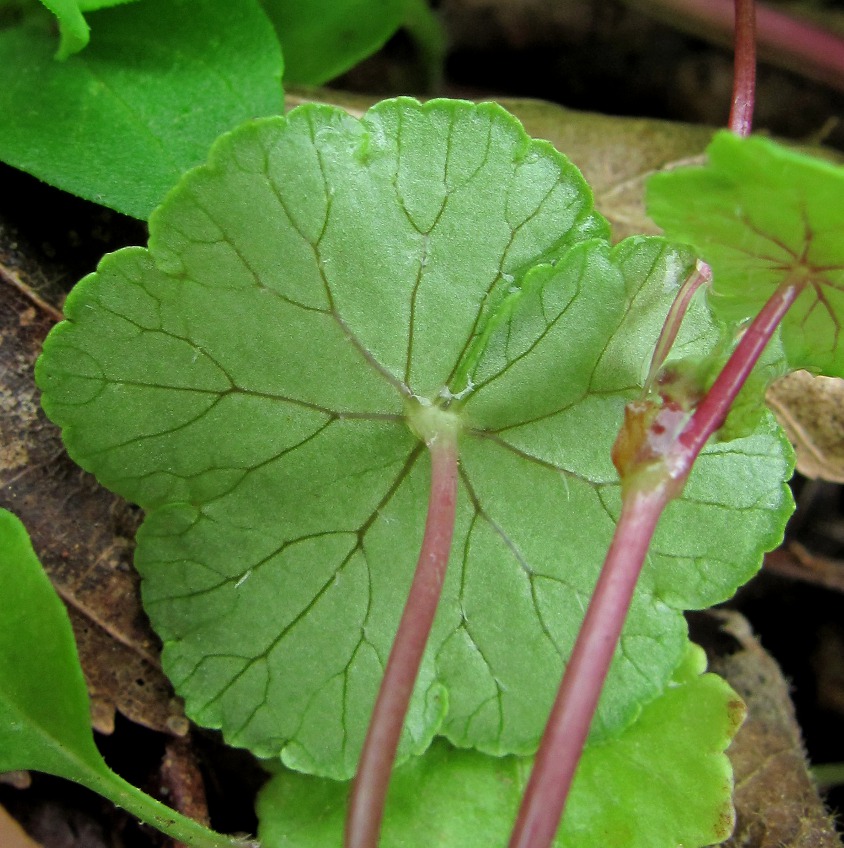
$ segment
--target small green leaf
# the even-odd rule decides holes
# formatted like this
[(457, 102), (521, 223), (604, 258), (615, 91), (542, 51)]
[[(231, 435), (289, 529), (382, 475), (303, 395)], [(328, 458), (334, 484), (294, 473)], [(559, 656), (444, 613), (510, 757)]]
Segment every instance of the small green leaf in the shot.
[(15, 516), (5, 510), (0, 510), (0, 572), (2, 576), (4, 611), (0, 619), (0, 772), (25, 769), (35, 769), (81, 781), (86, 769), (100, 770), (104, 765), (92, 737), (87, 689), (76, 655), (74, 638), (66, 611), (42, 569), (23, 526)]
[(186, 170), (204, 160), (212, 141), (221, 133), (250, 118), (282, 111), (281, 56), (275, 33), (256, 0), (241, 0), (236, 4), (214, 0), (145, 0), (88, 15), (94, 37), (85, 52), (58, 63), (52, 57), (56, 45), (49, 15), (29, 16), (18, 26), (0, 30), (0, 113), (10, 118), (0, 122), (0, 160), (67, 191), (144, 220)]
[[(713, 674), (702, 674), (705, 664), (701, 649), (689, 644), (684, 666), (661, 696), (643, 708), (638, 721), (614, 738), (587, 747), (580, 764), (554, 848), (695, 848), (720, 842), (729, 836), (733, 823), (731, 767), (724, 751), (745, 714), (743, 704), (725, 681)], [(426, 756), (399, 767), (393, 775), (381, 840), (383, 848), (421, 845), (478, 848), (505, 844), (530, 771), (530, 761), (512, 757), (497, 759), (437, 743)], [(258, 799), (259, 835), (265, 848), (306, 848), (341, 844), (349, 785), (283, 771), (266, 784)]]
[(63, 60), (87, 46), (90, 36), (90, 29), (82, 13), (86, 11), (92, 11), (128, 2), (136, 2), (136, 0), (42, 0), (43, 4), (55, 15), (59, 26), (60, 44), (55, 56), (59, 60)]
[(41, 567), (23, 524), (11, 513), (0, 508), (0, 582), (3, 587), (4, 610), (0, 620), (0, 773), (15, 770), (36, 770), (77, 781), (178, 840), (198, 848), (256, 848), (251, 841), (219, 835), (168, 808), (133, 787), (108, 768), (95, 745), (91, 728), (87, 688), (77, 656), (73, 634), (66, 610)]
[(291, 0), (260, 0), (276, 29), (285, 57), (285, 83), (320, 85), (344, 72), (381, 47), (402, 23), (409, 0)]
[(713, 268), (711, 308), (726, 321), (737, 323), (754, 316), (782, 282), (802, 283), (805, 288), (782, 322), (781, 339), (791, 369), (803, 368), (833, 376), (844, 376), (844, 358), (840, 345), (840, 332), (844, 315), (844, 209), (844, 168), (795, 152), (764, 138), (740, 138), (728, 132), (719, 133), (707, 149), (708, 163), (702, 167), (682, 169), (653, 176), (648, 183), (648, 212), (671, 238), (691, 244)]
[[(49, 338), (37, 371), (47, 413), (62, 426), (69, 453), (108, 486), (148, 510), (136, 549), (146, 608), (164, 641), (164, 665), (196, 721), (223, 729), (228, 741), (306, 771), (342, 778), (352, 774), (422, 539), (429, 482), (424, 447), (407, 422), (409, 404), (445, 405), (460, 417), (461, 480), (450, 572), (405, 729), (400, 755), (423, 752), (435, 733), (494, 754), (533, 752), (612, 534), (621, 501), (610, 453), (626, 403), (640, 393), (654, 339), (691, 259), (659, 239), (631, 239), (611, 249), (579, 172), (547, 143), (530, 140), (512, 116), (490, 104), (399, 99), (378, 104), (359, 121), (334, 108), (311, 106), (241, 128), (216, 144), (209, 165), (190, 174), (150, 221), (150, 248), (114, 253), (69, 296), (65, 322)], [(746, 438), (707, 449), (682, 498), (670, 506), (659, 528), (596, 720), (593, 739), (617, 732), (659, 693), (682, 655), (686, 627), (680, 610), (722, 601), (758, 568), (762, 552), (778, 543), (791, 502), (785, 485), (792, 457), (768, 417)], [(708, 350), (718, 337), (704, 305), (697, 301), (679, 339), (677, 356)]]
[(78, 0), (42, 0), (43, 4), (56, 16), (59, 25), (60, 43), (55, 55), (56, 59), (63, 60), (83, 49), (89, 43), (90, 31), (80, 9)]

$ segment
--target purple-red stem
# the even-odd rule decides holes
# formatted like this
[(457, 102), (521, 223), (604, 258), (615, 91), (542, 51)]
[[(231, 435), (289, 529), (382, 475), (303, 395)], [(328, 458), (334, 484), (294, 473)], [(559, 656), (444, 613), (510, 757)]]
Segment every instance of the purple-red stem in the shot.
[(788, 309), (802, 290), (802, 284), (787, 282), (779, 287), (748, 328), (721, 373), (676, 440), (669, 445), (662, 456), (663, 474), (650, 477), (647, 485), (633, 483), (622, 488), (622, 510), (612, 542), (543, 735), (533, 769), (509, 844), (510, 848), (548, 848), (556, 833), (589, 729), (655, 527), (667, 503), (681, 491), (694, 462), (709, 437), (721, 426), (741, 387)]
[(457, 483), (457, 446), (455, 433), (444, 433), (428, 442), (431, 461), (431, 483), (429, 509), (418, 563), (378, 694), (352, 788), (346, 822), (345, 848), (377, 848), (390, 776), (406, 714), (441, 593), (450, 552), (455, 518)]
[(684, 282), (678, 292), (665, 320), (654, 350), (648, 375), (644, 388), (646, 393), (650, 390), (660, 371), (676, 338), (678, 332), (691, 300), (701, 284), (708, 283), (711, 279), (711, 270), (706, 263), (698, 261), (694, 270)]
[(734, 61), (733, 94), (728, 126), (731, 131), (740, 136), (748, 136), (751, 131), (754, 108), (756, 67), (756, 33), (755, 4), (754, 0), (734, 0)]
[(705, 397), (699, 405), (678, 439), (677, 453), (690, 456), (689, 467), (712, 434), (720, 427), (737, 395), (783, 317), (802, 291), (806, 283), (783, 282), (756, 316)]
[(509, 848), (539, 848), (550, 845), (558, 828), (564, 805), (589, 729), (656, 522), (667, 498), (667, 486), (657, 491), (638, 492), (623, 500), (621, 513), (612, 542), (549, 718), (510, 841)]

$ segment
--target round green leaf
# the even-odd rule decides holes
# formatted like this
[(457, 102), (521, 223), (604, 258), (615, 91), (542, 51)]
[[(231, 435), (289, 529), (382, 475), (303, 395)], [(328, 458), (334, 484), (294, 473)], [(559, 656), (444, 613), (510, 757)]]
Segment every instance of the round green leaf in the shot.
[[(554, 848), (693, 848), (718, 843), (729, 836), (733, 824), (731, 768), (724, 751), (744, 714), (742, 702), (725, 681), (713, 674), (701, 674), (705, 661), (698, 646), (688, 645), (691, 650), (668, 690), (644, 708), (638, 720), (615, 738), (585, 748)], [(480, 848), (505, 844), (530, 772), (531, 761), (513, 757), (495, 758), (438, 744), (424, 757), (401, 766), (393, 774), (380, 844), (386, 848), (432, 844), (443, 847)], [(349, 788), (346, 784), (282, 771), (263, 788), (257, 804), (262, 844), (267, 848), (305, 848), (341, 844)]]
[(742, 138), (723, 131), (709, 144), (706, 165), (654, 175), (648, 182), (648, 212), (670, 237), (691, 244), (713, 268), (711, 308), (726, 321), (740, 323), (753, 316), (785, 281), (804, 285), (802, 292), (781, 323), (783, 350), (792, 369), (803, 368), (833, 376), (844, 376), (844, 357), (839, 333), (844, 322), (844, 219), (844, 168), (797, 152), (764, 138)]
[[(453, 551), (444, 593), (407, 722), (400, 754), (425, 751), (435, 733), (494, 754), (533, 752), (611, 536), (620, 492), (609, 454), (626, 402), (639, 393), (656, 333), (691, 259), (657, 239), (633, 239), (611, 249), (579, 172), (547, 143), (530, 140), (514, 118), (495, 105), (399, 99), (378, 104), (359, 121), (330, 107), (305, 106), (282, 118), (249, 124), (216, 144), (210, 163), (187, 177), (151, 219), (150, 248), (115, 253), (71, 293), (66, 322), (50, 335), (37, 374), (48, 414), (61, 425), (70, 455), (112, 488), (148, 510), (136, 554), (148, 613), (164, 641), (164, 664), (195, 721), (223, 729), (228, 740), (306, 771), (342, 778), (352, 774), (423, 536), (429, 481), (425, 449), (406, 422), (406, 410), (419, 402), (447, 405), (461, 417), (461, 477)], [(709, 605), (730, 595), (778, 540), (791, 503), (782, 481), (790, 475), (790, 453), (767, 418), (751, 436), (708, 449), (683, 498), (665, 514), (597, 716), (593, 738), (616, 732), (661, 690), (685, 650), (684, 608)], [(718, 334), (698, 302), (678, 342), (680, 356), (709, 347)]]

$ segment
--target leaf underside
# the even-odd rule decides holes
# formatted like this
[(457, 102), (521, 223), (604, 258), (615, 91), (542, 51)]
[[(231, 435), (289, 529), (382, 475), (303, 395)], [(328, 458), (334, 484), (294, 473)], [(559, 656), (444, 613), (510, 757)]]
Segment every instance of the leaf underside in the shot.
[[(718, 843), (729, 836), (734, 819), (731, 803), (731, 769), (724, 751), (743, 716), (743, 704), (725, 682), (714, 674), (701, 674), (705, 661), (699, 648), (689, 644), (689, 653), (670, 687), (644, 708), (638, 720), (609, 743), (588, 746), (581, 761), (554, 848), (649, 848), (682, 845), (688, 848)], [(441, 742), (434, 744), (428, 754), (398, 768), (392, 778), (381, 841), (384, 848), (427, 844), (473, 848), (504, 845), (530, 772), (531, 761), (516, 757), (494, 758), (467, 751), (458, 751)], [(264, 787), (257, 802), (262, 844), (268, 848), (300, 848), (341, 844), (348, 785), (283, 770)]]
[[(611, 249), (582, 177), (550, 144), (530, 140), (515, 120), (496, 105), (401, 99), (378, 104), (359, 121), (333, 108), (311, 105), (246, 126), (217, 142), (208, 165), (191, 173), (150, 220), (150, 250), (129, 249), (110, 256), (69, 296), (66, 321), (49, 337), (37, 373), (47, 413), (60, 425), (70, 454), (109, 487), (148, 510), (136, 556), (148, 612), (164, 643), (164, 666), (196, 722), (223, 730), (229, 742), (304, 771), (343, 779), (352, 774), (418, 553), (430, 480), (424, 447), (407, 427), (405, 409), (421, 400), (449, 406), (461, 416), (461, 463), (455, 539), (444, 593), (405, 727), (400, 756), (423, 752), (435, 734), (491, 754), (533, 753), (619, 512), (619, 487), (608, 455), (626, 402), (639, 393), (658, 328), (692, 259), (658, 239), (631, 239)], [(681, 610), (722, 601), (757, 569), (763, 551), (778, 543), (791, 502), (783, 482), (790, 474), (791, 454), (768, 417), (751, 436), (707, 448), (681, 499), (671, 505), (659, 527), (594, 725), (593, 741), (620, 730), (661, 690), (683, 655), (686, 632)], [(709, 349), (718, 335), (702, 302), (695, 303), (678, 342), (678, 356)]]
[(797, 152), (762, 137), (741, 138), (728, 132), (718, 133), (707, 150), (708, 162), (703, 166), (654, 175), (648, 183), (648, 212), (670, 238), (691, 244), (714, 270), (710, 306), (716, 315), (733, 324), (755, 316), (781, 283), (788, 281), (804, 285), (802, 292), (783, 320), (781, 330), (783, 349), (791, 369), (806, 369), (831, 376), (844, 376), (844, 357), (841, 352), (840, 335), (844, 317), (844, 249), (840, 238), (844, 227), (844, 168)]

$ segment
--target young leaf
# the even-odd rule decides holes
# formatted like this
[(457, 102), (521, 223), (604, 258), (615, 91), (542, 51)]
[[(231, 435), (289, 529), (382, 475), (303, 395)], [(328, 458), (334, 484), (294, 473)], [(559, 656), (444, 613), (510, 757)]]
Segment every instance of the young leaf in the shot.
[(832, 376), (844, 376), (844, 360), (838, 347), (841, 324), (844, 319), (844, 249), (840, 238), (844, 225), (844, 168), (793, 151), (764, 138), (741, 138), (723, 131), (709, 144), (707, 165), (654, 175), (648, 183), (648, 211), (669, 237), (691, 244), (713, 269), (713, 295), (710, 302), (713, 311), (728, 322), (740, 322), (755, 315), (781, 284), (791, 282), (804, 288), (782, 322), (781, 339), (791, 369), (805, 368)]
[(129, 2), (135, 2), (135, 0), (42, 0), (43, 4), (56, 16), (59, 25), (60, 41), (59, 47), (56, 53), (56, 59), (63, 60), (83, 49), (89, 43), (90, 31), (82, 12), (89, 11)]
[(49, 15), (30, 15), (18, 26), (0, 30), (0, 113), (10, 118), (0, 123), (0, 159), (60, 188), (144, 220), (186, 170), (204, 160), (212, 141), (222, 132), (250, 118), (282, 111), (281, 54), (273, 29), (256, 0), (243, 0), (235, 5), (225, 0), (145, 0), (89, 14), (94, 40), (84, 52), (63, 62), (54, 61), (55, 40)]
[(108, 768), (95, 745), (91, 730), (87, 690), (77, 656), (71, 626), (63, 605), (43, 571), (21, 522), (6, 510), (0, 508), (0, 577), (4, 591), (4, 612), (0, 619), (0, 772), (33, 769), (74, 780), (99, 793), (173, 837), (198, 848), (254, 848), (254, 843), (217, 834), (169, 809), (130, 785)]
[[(408, 425), (425, 403), (445, 407), (460, 420), (461, 479), (449, 576), (406, 726), (401, 755), (425, 750), (435, 733), (494, 754), (533, 752), (620, 508), (617, 476), (609, 457), (625, 403), (640, 392), (655, 335), (691, 260), (658, 239), (634, 239), (610, 250), (581, 176), (550, 144), (530, 140), (512, 116), (492, 104), (399, 100), (380, 103), (358, 121), (336, 109), (310, 105), (242, 128), (216, 144), (209, 165), (190, 174), (151, 220), (150, 250), (130, 249), (110, 256), (68, 298), (65, 322), (49, 337), (37, 372), (48, 414), (63, 427), (68, 452), (106, 485), (147, 509), (136, 556), (148, 611), (165, 644), (165, 666), (195, 720), (224, 730), (229, 741), (302, 770), (343, 778), (352, 774), (418, 553), (430, 481), (422, 444)], [(684, 497), (670, 506), (658, 533), (595, 726), (596, 737), (617, 731), (658, 693), (683, 654), (685, 626), (680, 610), (721, 601), (754, 572), (764, 550), (776, 544), (791, 503), (783, 482), (790, 474), (790, 452), (767, 417), (753, 435), (706, 451)], [(709, 347), (716, 331), (699, 302), (678, 343), (678, 356)]]
[(71, 55), (80, 51), (87, 45), (90, 35), (90, 31), (79, 7), (77, 0), (42, 0), (45, 6), (55, 15), (59, 25), (60, 43), (54, 58), (61, 60), (66, 59)]
[(276, 29), (285, 57), (285, 82), (290, 83), (320, 85), (344, 72), (381, 47), (402, 23), (409, 0), (308, 0), (307, 4), (295, 0), (260, 0)]
[[(560, 832), (555, 841), (556, 848), (660, 848), (681, 845), (691, 848), (717, 843), (728, 837), (733, 825), (731, 768), (723, 752), (744, 716), (744, 705), (724, 680), (712, 674), (702, 674), (706, 662), (700, 649), (688, 642), (686, 656), (668, 688), (657, 699), (644, 707), (638, 720), (614, 738), (587, 747), (580, 764)], [(530, 770), (530, 761), (514, 757), (495, 758), (437, 743), (425, 756), (399, 767), (393, 776), (381, 841), (383, 848), (430, 844), (476, 848), (504, 844)], [(264, 787), (258, 799), (259, 835), (265, 848), (305, 848), (341, 844), (348, 788), (342, 783), (281, 771)]]

